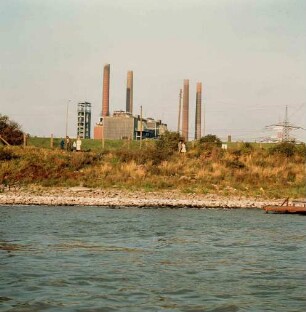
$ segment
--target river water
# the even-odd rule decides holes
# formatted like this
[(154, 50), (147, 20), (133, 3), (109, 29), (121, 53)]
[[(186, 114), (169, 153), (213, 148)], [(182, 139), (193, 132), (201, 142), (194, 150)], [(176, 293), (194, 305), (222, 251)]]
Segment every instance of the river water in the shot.
[(0, 307), (1, 311), (184, 311), (228, 312), (241, 311), (306, 311), (306, 216), (265, 214), (262, 210), (248, 209), (235, 210), (213, 209), (144, 209), (134, 208), (112, 209), (93, 207), (44, 207), (40, 206), (16, 207), (0, 207)]

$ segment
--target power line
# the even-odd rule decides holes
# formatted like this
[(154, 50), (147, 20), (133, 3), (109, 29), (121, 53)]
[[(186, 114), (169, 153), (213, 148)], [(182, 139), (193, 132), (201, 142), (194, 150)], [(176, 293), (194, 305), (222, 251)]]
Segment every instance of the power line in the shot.
[(283, 143), (284, 142), (294, 141), (294, 138), (290, 137), (290, 132), (294, 130), (301, 129), (305, 130), (305, 129), (299, 126), (294, 125), (289, 122), (288, 115), (288, 108), (286, 105), (285, 114), (284, 120), (285, 121), (270, 125), (265, 128), (270, 129), (275, 129), (279, 128), (281, 130), (280, 135), (280, 139)]

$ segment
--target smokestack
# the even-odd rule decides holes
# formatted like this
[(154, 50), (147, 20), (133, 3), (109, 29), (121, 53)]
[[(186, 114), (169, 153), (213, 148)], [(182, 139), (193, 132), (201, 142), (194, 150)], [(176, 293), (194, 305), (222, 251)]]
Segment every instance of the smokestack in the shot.
[(178, 120), (178, 127), (177, 132), (180, 133), (181, 125), (181, 110), (182, 94), (182, 89), (180, 89), (179, 98), (179, 105)]
[(109, 116), (109, 96), (110, 78), (110, 64), (106, 64), (104, 67), (103, 82), (103, 86), (102, 105), (102, 117)]
[(188, 137), (189, 121), (189, 80), (184, 80), (183, 103), (182, 128), (182, 135), (185, 140), (188, 141)]
[(201, 111), (202, 93), (202, 83), (200, 82), (197, 83), (196, 94), (196, 104), (195, 123), (195, 140), (199, 140), (201, 137)]
[(126, 99), (126, 112), (133, 114), (133, 71), (128, 71), (127, 76), (127, 82)]

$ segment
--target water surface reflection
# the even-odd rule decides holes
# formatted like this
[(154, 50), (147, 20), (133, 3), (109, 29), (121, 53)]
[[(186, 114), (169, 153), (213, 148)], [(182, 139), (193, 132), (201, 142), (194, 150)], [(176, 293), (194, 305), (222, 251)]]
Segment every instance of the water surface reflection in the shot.
[(0, 207), (0, 258), (1, 264), (0, 311), (227, 311), (306, 311), (306, 242), (306, 218), (299, 216), (270, 215), (258, 210), (188, 209), (109, 209), (94, 207)]

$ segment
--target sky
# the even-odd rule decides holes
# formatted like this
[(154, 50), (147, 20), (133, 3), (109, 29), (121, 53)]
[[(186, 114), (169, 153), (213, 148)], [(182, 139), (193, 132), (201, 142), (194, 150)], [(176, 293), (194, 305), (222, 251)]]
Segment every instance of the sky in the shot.
[[(306, 0), (55, 0), (0, 0), (0, 114), (7, 115), (21, 125), (23, 130), (33, 136), (50, 136), (61, 137), (65, 135), (67, 105), (68, 109), (68, 134), (75, 138), (77, 123), (77, 103), (85, 101), (92, 103), (92, 127), (98, 122), (102, 107), (102, 81), (104, 64), (111, 64), (110, 91), (110, 111), (125, 110), (127, 70), (134, 70), (134, 114), (139, 114), (142, 105), (144, 116), (159, 119), (168, 124), (170, 130), (177, 131), (179, 92), (185, 78), (190, 80), (189, 138), (193, 140), (195, 115), (196, 83), (202, 82), (203, 119), (202, 134), (217, 134), (221, 139), (231, 134), (233, 140), (252, 141), (277, 134), (265, 127), (283, 120), (287, 105), (290, 123), (306, 128)], [(306, 130), (296, 130), (293, 134), (300, 140), (306, 141)]]

